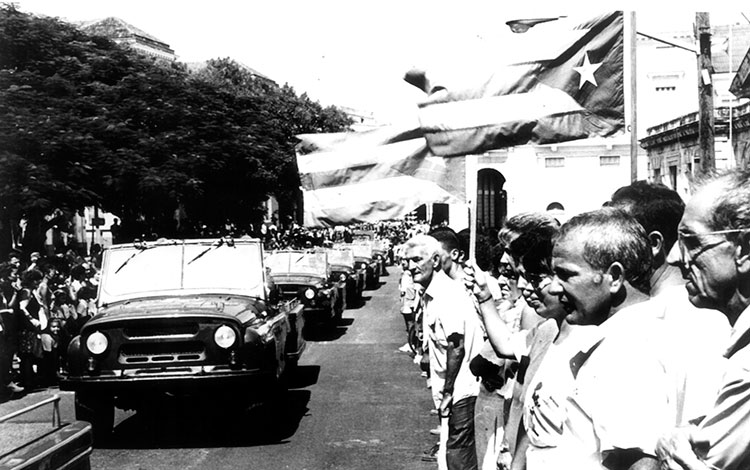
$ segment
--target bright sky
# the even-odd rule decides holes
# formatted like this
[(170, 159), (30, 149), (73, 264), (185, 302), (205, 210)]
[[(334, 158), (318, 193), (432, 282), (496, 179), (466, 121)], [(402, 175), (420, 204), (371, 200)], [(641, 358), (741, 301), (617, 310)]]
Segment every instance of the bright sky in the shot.
[[(396, 122), (415, 119), (415, 104), (423, 95), (402, 80), (404, 73), (414, 66), (447, 74), (475, 68), (479, 64), (490, 65), (519, 35), (513, 35), (504, 23), (510, 19), (580, 14), (592, 6), (591, 12), (599, 12), (607, 6), (601, 2), (515, 1), (510, 9), (508, 0), (447, 2), (423, 0), (334, 1), (330, 0), (215, 0), (209, 1), (181, 0), (16, 0), (16, 4), (21, 11), (53, 16), (72, 21), (84, 21), (116, 16), (169, 44), (181, 61), (190, 62), (219, 57), (230, 57), (261, 72), (281, 84), (287, 83), (325, 105), (334, 104), (372, 111), (382, 121)], [(660, 2), (662, 10), (656, 11), (638, 7), (649, 3), (640, 0), (618, 5), (611, 3), (612, 8), (636, 9), (638, 30), (648, 33), (691, 29), (695, 10), (704, 10), (699, 3), (682, 1), (676, 9), (669, 10)], [(711, 24), (745, 21), (739, 13), (711, 12)]]

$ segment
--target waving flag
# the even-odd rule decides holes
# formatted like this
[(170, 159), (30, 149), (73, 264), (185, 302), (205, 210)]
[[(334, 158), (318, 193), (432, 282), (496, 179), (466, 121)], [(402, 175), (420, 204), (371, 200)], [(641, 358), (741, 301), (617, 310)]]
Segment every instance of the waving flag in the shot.
[(420, 123), (430, 150), (436, 155), (449, 156), (481, 153), (488, 150), (529, 143), (546, 144), (599, 136), (610, 136), (624, 128), (623, 53), (623, 12), (614, 12), (561, 31), (552, 32), (550, 27), (557, 21), (537, 26), (519, 38), (522, 42), (530, 33), (545, 34), (541, 50), (521, 47), (522, 60), (503, 67), (481, 84), (460, 91), (440, 86), (419, 106)]
[(354, 133), (308, 134), (296, 136), (302, 141), (298, 146), (297, 162), (301, 180), (304, 200), (305, 226), (327, 226), (401, 218), (423, 203), (459, 203), (465, 200), (465, 178), (464, 159), (448, 159), (431, 155), (419, 129), (401, 129), (385, 127), (370, 131)]

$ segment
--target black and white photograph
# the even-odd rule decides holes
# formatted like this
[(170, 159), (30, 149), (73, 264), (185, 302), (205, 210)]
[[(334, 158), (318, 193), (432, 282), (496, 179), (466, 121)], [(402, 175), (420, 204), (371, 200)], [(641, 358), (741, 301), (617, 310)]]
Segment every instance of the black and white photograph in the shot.
[(750, 9), (718, 2), (637, 2), (357, 1), (8, 0), (0, 2), (0, 470), (285, 470), (750, 470)]

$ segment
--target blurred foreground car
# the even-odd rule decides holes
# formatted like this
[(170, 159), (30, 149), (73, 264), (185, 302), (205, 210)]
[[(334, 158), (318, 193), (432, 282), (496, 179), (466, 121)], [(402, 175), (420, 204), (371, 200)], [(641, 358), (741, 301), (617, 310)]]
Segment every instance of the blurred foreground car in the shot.
[[(48, 470), (90, 470), (90, 455), (92, 451), (92, 434), (91, 425), (85, 421), (63, 422), (60, 418), (59, 405), (60, 397), (56, 395), (0, 418), (0, 470), (10, 469), (21, 470), (43, 469)], [(25, 417), (16, 421), (14, 420), (50, 403), (53, 407), (52, 422), (37, 422)]]
[(261, 242), (253, 239), (219, 239), (215, 240), (160, 240), (155, 242), (112, 246), (105, 251), (97, 303), (99, 313), (85, 324), (80, 335), (72, 340), (68, 349), (68, 372), (61, 376), (60, 389), (75, 391), (76, 418), (92, 423), (95, 438), (104, 437), (112, 431), (114, 408), (137, 409), (146, 405), (159, 395), (199, 396), (219, 403), (246, 404), (263, 398), (274, 390), (286, 369), (296, 363), (305, 345), (301, 334), (302, 306), (297, 300), (269, 303)]
[(279, 291), (282, 299), (299, 299), (304, 305), (305, 323), (332, 323), (341, 318), (345, 305), (345, 299), (339, 292), (343, 292), (343, 283), (337, 278), (332, 282), (332, 271), (325, 251), (282, 250), (269, 253), (265, 261), (270, 271), (270, 275), (275, 286)]
[(352, 249), (347, 247), (335, 247), (327, 249), (329, 262), (332, 270), (332, 276), (345, 284), (345, 291), (346, 305), (351, 306), (355, 305), (360, 302), (364, 288), (365, 278), (365, 272), (361, 267), (357, 267)]

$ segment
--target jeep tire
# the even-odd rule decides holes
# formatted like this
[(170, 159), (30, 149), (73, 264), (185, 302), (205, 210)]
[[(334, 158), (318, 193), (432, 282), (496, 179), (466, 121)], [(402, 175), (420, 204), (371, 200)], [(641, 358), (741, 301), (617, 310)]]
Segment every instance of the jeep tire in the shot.
[(113, 397), (87, 393), (75, 392), (75, 415), (77, 420), (86, 421), (91, 423), (93, 436), (96, 443), (106, 439), (112, 433), (114, 422), (114, 404)]

